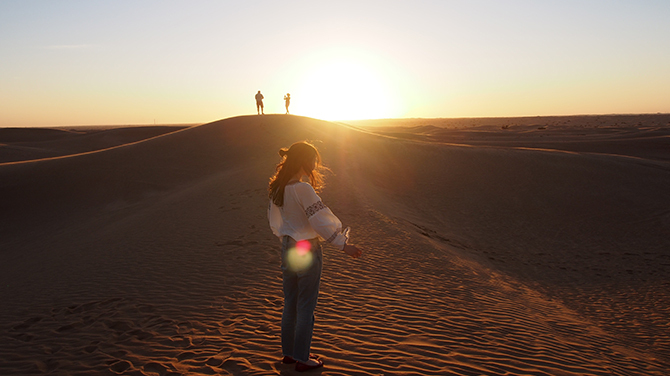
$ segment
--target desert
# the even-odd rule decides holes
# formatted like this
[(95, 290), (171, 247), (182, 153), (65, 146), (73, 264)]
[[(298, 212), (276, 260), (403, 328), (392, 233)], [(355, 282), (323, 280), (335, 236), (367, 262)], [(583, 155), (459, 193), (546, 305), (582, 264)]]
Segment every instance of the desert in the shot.
[(333, 123), (296, 115), (235, 116), (203, 124), (144, 127), (0, 129), (0, 375), (295, 375), (295, 371), (280, 363), (279, 328), (282, 306), (279, 242), (267, 226), (267, 183), (278, 160), (277, 150), (304, 139), (317, 145), (329, 170), (322, 198), (351, 230), (352, 240), (367, 252), (356, 261), (327, 246), (312, 351), (324, 357), (325, 367), (312, 374), (331, 375), (667, 375), (670, 368), (670, 114), (439, 119), (389, 119)]

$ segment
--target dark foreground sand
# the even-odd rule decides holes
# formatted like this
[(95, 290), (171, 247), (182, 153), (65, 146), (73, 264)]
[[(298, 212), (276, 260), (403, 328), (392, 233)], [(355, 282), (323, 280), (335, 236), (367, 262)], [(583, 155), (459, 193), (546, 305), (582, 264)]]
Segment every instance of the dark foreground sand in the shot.
[(102, 150), (145, 140), (189, 127), (185, 125), (174, 125), (170, 126), (87, 126), (51, 128), (0, 128), (0, 163), (59, 157)]
[[(282, 301), (278, 243), (268, 228), (266, 186), (281, 147), (303, 139), (315, 141), (332, 171), (322, 198), (352, 230), (352, 240), (366, 251), (364, 258), (355, 261), (332, 249), (327, 249), (312, 352), (325, 357), (324, 375), (667, 375), (670, 366), (670, 119), (663, 115), (636, 118), (642, 123), (620, 124), (622, 118), (566, 118), (573, 123), (552, 123), (553, 119), (490, 120), (463, 126), (422, 120), (390, 122), (382, 128), (362, 128), (285, 115), (238, 117), (162, 134), (121, 137), (111, 144), (70, 147), (45, 133), (41, 142), (53, 143), (33, 153), (26, 148), (0, 166), (0, 375), (111, 375), (241, 375), (294, 374), (293, 367), (280, 365), (279, 328)], [(0, 159), (8, 148), (19, 148), (29, 135), (18, 132), (0, 141)]]

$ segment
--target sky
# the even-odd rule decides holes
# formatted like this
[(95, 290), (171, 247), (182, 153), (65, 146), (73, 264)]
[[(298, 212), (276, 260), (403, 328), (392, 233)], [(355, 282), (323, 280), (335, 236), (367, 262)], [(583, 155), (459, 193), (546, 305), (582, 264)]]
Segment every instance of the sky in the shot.
[(388, 118), (486, 117), (670, 112), (670, 1), (612, 0), (515, 1), (485, 0), (452, 1), (394, 0), (280, 1), (62, 0), (0, 0), (0, 127), (202, 123), (256, 112), (254, 96), (259, 89), (264, 96), (265, 113), (285, 113), (283, 95), (291, 93), (290, 113), (329, 120)]

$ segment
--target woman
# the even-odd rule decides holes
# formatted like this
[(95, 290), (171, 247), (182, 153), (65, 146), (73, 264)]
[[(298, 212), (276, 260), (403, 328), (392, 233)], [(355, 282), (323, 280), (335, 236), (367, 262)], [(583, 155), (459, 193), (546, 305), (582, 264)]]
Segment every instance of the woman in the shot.
[(274, 234), (279, 237), (282, 243), (282, 261), (284, 304), (281, 327), (283, 363), (287, 364), (296, 363), (296, 371), (305, 371), (323, 366), (323, 362), (315, 356), (309, 354), (314, 323), (314, 312), (317, 302), (322, 266), (322, 251), (320, 239), (337, 247), (354, 258), (360, 257), (362, 253), (357, 247), (348, 243), (349, 228), (342, 230), (342, 223), (321, 200), (315, 191), (323, 186), (323, 177), (320, 171), (321, 158), (316, 148), (307, 142), (296, 142), (288, 149), (282, 148), (279, 153), (283, 160), (277, 165), (275, 175), (270, 179), (269, 190), (270, 205), (268, 211), (269, 224)]

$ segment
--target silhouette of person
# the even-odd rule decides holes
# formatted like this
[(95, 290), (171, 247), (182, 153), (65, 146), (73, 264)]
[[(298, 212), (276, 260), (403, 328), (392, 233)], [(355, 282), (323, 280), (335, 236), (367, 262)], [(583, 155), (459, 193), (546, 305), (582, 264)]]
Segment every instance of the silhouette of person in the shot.
[(262, 95), (260, 89), (255, 96), (256, 101), (257, 109), (258, 114), (264, 114), (264, 107), (263, 102), (264, 96)]
[(288, 92), (284, 97), (286, 110), (286, 114), (289, 114), (290, 97), (290, 95)]

